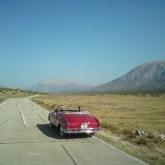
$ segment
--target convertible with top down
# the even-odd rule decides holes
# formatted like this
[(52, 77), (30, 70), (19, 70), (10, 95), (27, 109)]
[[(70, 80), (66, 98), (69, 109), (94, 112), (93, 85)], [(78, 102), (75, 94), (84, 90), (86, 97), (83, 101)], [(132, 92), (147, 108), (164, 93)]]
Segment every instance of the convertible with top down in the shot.
[(80, 134), (84, 133), (90, 136), (94, 135), (95, 133), (100, 131), (100, 125), (98, 119), (91, 115), (86, 111), (81, 111), (79, 105), (59, 105), (55, 110), (55, 111), (49, 113), (48, 119), (50, 122), (50, 127), (57, 127), (59, 130), (62, 137), (66, 135), (67, 134)]

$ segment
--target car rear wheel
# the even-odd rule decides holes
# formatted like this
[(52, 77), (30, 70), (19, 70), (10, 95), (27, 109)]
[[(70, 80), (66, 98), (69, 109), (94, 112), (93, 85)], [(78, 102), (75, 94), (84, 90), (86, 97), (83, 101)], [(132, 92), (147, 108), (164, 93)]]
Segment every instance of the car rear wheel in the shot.
[(93, 133), (89, 133), (91, 134), (87, 134), (87, 137), (91, 137), (95, 134)]
[(60, 125), (60, 133), (61, 137), (63, 137), (67, 134), (64, 132), (63, 133), (64, 128)]

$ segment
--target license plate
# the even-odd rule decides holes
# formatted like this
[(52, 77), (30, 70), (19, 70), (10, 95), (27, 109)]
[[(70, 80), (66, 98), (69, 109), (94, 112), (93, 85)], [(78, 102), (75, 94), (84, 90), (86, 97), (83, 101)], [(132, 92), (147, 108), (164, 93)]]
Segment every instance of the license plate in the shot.
[(82, 123), (81, 125), (81, 129), (87, 129), (88, 127), (87, 123)]

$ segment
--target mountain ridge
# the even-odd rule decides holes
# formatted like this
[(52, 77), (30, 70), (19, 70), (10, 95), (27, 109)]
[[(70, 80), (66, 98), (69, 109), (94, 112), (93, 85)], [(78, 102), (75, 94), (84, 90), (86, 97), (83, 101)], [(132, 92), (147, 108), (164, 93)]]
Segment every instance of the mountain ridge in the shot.
[(93, 87), (90, 85), (79, 83), (72, 81), (65, 80), (51, 79), (46, 79), (37, 84), (32, 86), (26, 89), (33, 91), (49, 93), (78, 93), (105, 92), (117, 92), (148, 91), (164, 91), (165, 93), (165, 60), (159, 60), (157, 61), (153, 61), (144, 63), (134, 68), (122, 76), (106, 83), (96, 86)]
[(65, 80), (51, 79), (46, 79), (42, 81), (37, 84), (27, 88), (29, 90), (40, 92), (49, 93), (64, 93), (64, 92), (66, 93), (80, 91), (87, 90), (91, 88), (93, 86), (86, 84), (84, 84), (72, 81)]
[(153, 61), (144, 63), (134, 68), (124, 75), (118, 78), (106, 83), (95, 87), (91, 89), (91, 91), (100, 92), (108, 92), (127, 91), (148, 91), (161, 90), (165, 91), (165, 60), (160, 60), (162, 61)]

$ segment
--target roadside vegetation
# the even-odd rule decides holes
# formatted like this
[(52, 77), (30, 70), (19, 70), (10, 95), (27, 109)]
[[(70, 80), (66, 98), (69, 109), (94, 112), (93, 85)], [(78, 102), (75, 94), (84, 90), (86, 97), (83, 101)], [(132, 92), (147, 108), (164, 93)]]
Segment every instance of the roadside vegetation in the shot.
[(0, 103), (6, 100), (7, 99), (12, 98), (23, 97), (35, 95), (36, 93), (31, 91), (27, 91), (19, 89), (13, 89), (4, 87), (0, 87)]
[(33, 101), (50, 111), (53, 111), (57, 105), (62, 104), (80, 104), (82, 111), (88, 111), (94, 116), (98, 118), (101, 124), (102, 131), (96, 134), (96, 136), (124, 151), (152, 165), (160, 165), (165, 164), (165, 94), (154, 93), (148, 94), (143, 93), (139, 94), (121, 94), (116, 94), (44, 94), (34, 98), (32, 98)]
[[(79, 104), (82, 111), (88, 111), (94, 116), (98, 118), (100, 122), (102, 131), (100, 133), (94, 134), (98, 137), (122, 150), (152, 165), (160, 165), (165, 164), (165, 99), (165, 94), (161, 93), (132, 93), (134, 94), (128, 93), (123, 94), (117, 93), (118, 94), (112, 94), (41, 94), (35, 98), (31, 98), (32, 100), (49, 111), (53, 111), (57, 105), (62, 104)], [(13, 89), (2, 87), (0, 87), (0, 103), (10, 98), (14, 98), (31, 96), (37, 94), (36, 92), (26, 91), (19, 89)]]

